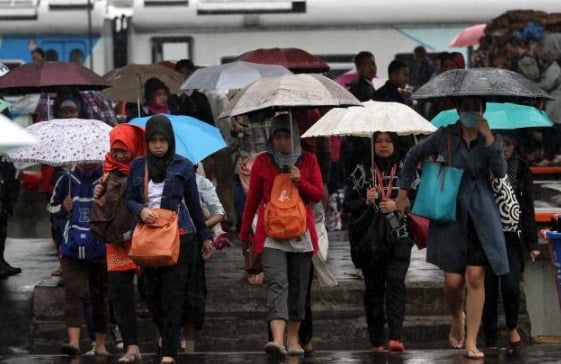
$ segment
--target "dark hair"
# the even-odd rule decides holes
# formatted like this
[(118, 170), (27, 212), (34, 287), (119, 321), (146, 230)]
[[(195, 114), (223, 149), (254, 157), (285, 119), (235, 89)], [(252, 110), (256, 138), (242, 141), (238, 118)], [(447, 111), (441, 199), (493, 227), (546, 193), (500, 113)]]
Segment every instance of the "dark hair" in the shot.
[(418, 53), (424, 55), (428, 54), (427, 53), (426, 48), (422, 46), (418, 46), (414, 48), (414, 53)]
[(52, 49), (48, 49), (45, 53), (45, 60), (54, 62), (59, 61), (59, 58), (58, 53), (56, 50)]
[(363, 61), (372, 57), (374, 57), (374, 56), (371, 52), (367, 51), (360, 51), (354, 58), (354, 63), (357, 68), (361, 65)]
[(193, 71), (197, 69), (197, 68), (194, 64), (190, 59), (182, 59), (178, 61), (177, 61), (175, 65), (175, 70), (177, 71), (182, 68), (185, 67), (186, 67), (191, 71)]
[(162, 89), (168, 94), (169, 97), (170, 93), (170, 89), (166, 86), (166, 84), (157, 78), (154, 77), (147, 80), (144, 85), (144, 97), (146, 102), (150, 102), (153, 94), (155, 92)]
[(45, 53), (43, 49), (41, 48), (36, 48), (31, 51), (32, 55), (34, 53), (38, 54), (43, 58), (45, 58)]
[(388, 75), (391, 75), (399, 71), (400, 69), (404, 68), (408, 68), (408, 65), (404, 62), (400, 60), (396, 59), (392, 61), (391, 61), (388, 67)]

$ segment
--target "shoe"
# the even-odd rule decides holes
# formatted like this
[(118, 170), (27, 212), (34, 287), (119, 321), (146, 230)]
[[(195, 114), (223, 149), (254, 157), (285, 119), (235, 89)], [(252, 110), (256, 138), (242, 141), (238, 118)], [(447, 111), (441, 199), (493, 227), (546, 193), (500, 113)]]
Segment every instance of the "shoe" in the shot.
[(477, 360), (481, 360), (484, 359), (485, 356), (483, 352), (482, 352), (477, 349), (469, 349), (465, 351), (464, 357), (467, 359)]
[(61, 353), (70, 356), (74, 356), (82, 354), (79, 348), (69, 344), (65, 344), (60, 348)]
[(314, 351), (313, 347), (311, 343), (309, 343), (303, 346), (304, 352), (304, 356), (306, 357), (310, 357), (314, 355)]
[(370, 351), (373, 353), (384, 353), (385, 351), (384, 347), (380, 345), (381, 346), (375, 346), (371, 347)]
[(136, 353), (127, 353), (118, 359), (118, 363), (134, 363), (138, 361), (141, 361), (142, 357), (140, 353), (134, 354)]
[(287, 351), (287, 355), (290, 356), (304, 356), (305, 354), (305, 353), (304, 349), (300, 348), (295, 348), (291, 349), (288, 349)]
[(111, 328), (111, 334), (114, 346), (118, 349), (120, 350), (124, 350), (124, 343), (122, 335), (118, 326), (116, 325)]
[(107, 357), (111, 355), (112, 354), (106, 351), (100, 352), (102, 351), (98, 351), (94, 348), (92, 348), (92, 349), (85, 353), (84, 352), (84, 356), (92, 356)]
[(397, 340), (389, 340), (388, 346), (388, 350), (393, 353), (400, 353), (404, 351), (405, 349), (404, 345), (401, 341)]
[(282, 345), (280, 345), (273, 341), (271, 341), (266, 344), (264, 348), (266, 353), (270, 355), (281, 356), (283, 356), (287, 354), (287, 352), (286, 348)]

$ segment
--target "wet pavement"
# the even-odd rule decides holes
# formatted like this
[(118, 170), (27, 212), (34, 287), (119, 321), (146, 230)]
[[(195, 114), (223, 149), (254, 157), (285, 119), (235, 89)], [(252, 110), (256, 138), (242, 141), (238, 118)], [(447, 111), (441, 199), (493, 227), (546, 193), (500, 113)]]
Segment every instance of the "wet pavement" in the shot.
[[(6, 257), (12, 265), (23, 267), (23, 273), (0, 281), (0, 350), (0, 363), (13, 364), (18, 363), (72, 363), (118, 363), (119, 354), (109, 357), (83, 357), (70, 358), (60, 355), (37, 355), (31, 346), (32, 310), (32, 299), (34, 287), (42, 282), (57, 280), (49, 275), (58, 265), (54, 248), (48, 239), (8, 239)], [(561, 345), (530, 345), (514, 353), (503, 349), (487, 352), (485, 360), (471, 360), (464, 358), (462, 350), (440, 349), (440, 344), (430, 349), (418, 350), (408, 350), (400, 355), (386, 353), (374, 355), (366, 351), (336, 351), (318, 350), (312, 358), (271, 358), (260, 352), (204, 352), (191, 355), (182, 355), (177, 358), (177, 363), (354, 363), (401, 363), (405, 364), (432, 363), (505, 363), (513, 364), (561, 363)], [(241, 269), (243, 263), (239, 247), (235, 247), (222, 252), (217, 252), (207, 266), (209, 291), (214, 284), (218, 286), (245, 279), (245, 275)], [(348, 254), (348, 244), (344, 241), (345, 235), (341, 233), (331, 234), (332, 241), (329, 264), (335, 275), (341, 284), (361, 284), (359, 271), (354, 268)], [(432, 266), (424, 262), (424, 252), (414, 248), (410, 271), (407, 278), (408, 283), (442, 281), (442, 274)], [(158, 359), (152, 352), (144, 355), (143, 363), (157, 363)], [(56, 352), (60, 343), (56, 339), (51, 343), (55, 349), (49, 352)]]

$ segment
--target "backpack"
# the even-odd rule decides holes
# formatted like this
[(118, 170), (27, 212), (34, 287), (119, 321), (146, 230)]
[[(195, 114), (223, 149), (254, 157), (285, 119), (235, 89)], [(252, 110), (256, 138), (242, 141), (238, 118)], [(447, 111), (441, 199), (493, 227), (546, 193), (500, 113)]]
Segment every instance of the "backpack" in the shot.
[(114, 176), (111, 172), (104, 182), (105, 191), (103, 197), (95, 200), (90, 213), (90, 224), (91, 230), (96, 238), (106, 243), (112, 244), (125, 242), (131, 240), (133, 228), (136, 221), (131, 211), (128, 209), (125, 197), (127, 176)]
[(306, 230), (307, 213), (306, 208), (299, 194), (298, 187), (291, 181), (290, 174), (284, 173), (279, 173), (274, 178), (270, 201), (265, 208), (264, 222), (266, 235), (276, 240), (288, 240), (298, 238), (305, 234)]

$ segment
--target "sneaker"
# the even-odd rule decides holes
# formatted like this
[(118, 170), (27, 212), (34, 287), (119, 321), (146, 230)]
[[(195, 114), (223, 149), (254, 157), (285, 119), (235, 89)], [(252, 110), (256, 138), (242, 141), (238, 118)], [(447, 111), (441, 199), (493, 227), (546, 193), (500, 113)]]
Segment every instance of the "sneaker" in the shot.
[(111, 330), (112, 340), (113, 338), (113, 343), (115, 347), (116, 348), (120, 350), (124, 350), (124, 344), (123, 340), (122, 335), (118, 326), (116, 324)]
[(87, 356), (95, 356), (96, 354), (96, 349), (95, 351), (96, 343), (95, 341), (91, 343), (91, 348), (90, 350), (85, 352), (84, 355)]

